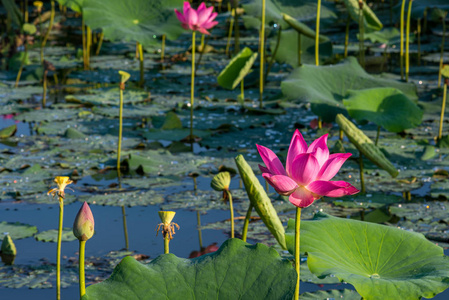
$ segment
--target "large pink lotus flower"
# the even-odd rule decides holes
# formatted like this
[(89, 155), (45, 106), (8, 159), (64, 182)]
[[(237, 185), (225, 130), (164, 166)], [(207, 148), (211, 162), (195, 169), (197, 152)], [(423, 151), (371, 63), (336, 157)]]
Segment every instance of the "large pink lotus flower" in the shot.
[(194, 31), (198, 31), (204, 34), (210, 34), (207, 30), (213, 27), (219, 23), (217, 21), (213, 21), (217, 15), (217, 13), (213, 13), (213, 7), (207, 8), (204, 2), (200, 4), (197, 10), (196, 10), (191, 7), (189, 2), (185, 1), (182, 14), (176, 8), (175, 11), (177, 18), (181, 21), (183, 29), (189, 29)]
[(350, 153), (340, 153), (329, 155), (329, 151), (326, 143), (328, 135), (324, 135), (316, 140), (308, 147), (300, 132), (296, 130), (292, 138), (288, 152), (285, 170), (279, 159), (273, 151), (263, 146), (257, 145), (258, 150), (266, 167), (259, 165), (262, 175), (267, 181), (278, 193), (285, 196), (289, 196), (289, 201), (296, 206), (302, 208), (310, 206), (316, 200), (323, 196), (332, 197), (340, 197), (346, 195), (352, 195), (360, 191), (346, 181), (330, 181), (336, 174), (344, 163), (351, 155)]

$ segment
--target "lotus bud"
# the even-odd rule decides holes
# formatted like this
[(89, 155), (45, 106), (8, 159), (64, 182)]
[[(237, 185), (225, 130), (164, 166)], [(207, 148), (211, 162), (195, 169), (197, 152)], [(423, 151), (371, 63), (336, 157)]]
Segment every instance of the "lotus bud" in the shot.
[(2, 241), (1, 250), (2, 255), (10, 255), (15, 256), (17, 253), (16, 247), (12, 239), (9, 235), (6, 235)]
[(123, 90), (125, 89), (125, 85), (126, 81), (128, 81), (131, 75), (128, 73), (124, 71), (118, 71), (120, 76), (120, 89)]
[(225, 191), (229, 190), (230, 180), (231, 182), (231, 176), (229, 172), (221, 172), (214, 176), (214, 177), (212, 181), (211, 182), (211, 186), (214, 190), (219, 191)]
[(84, 202), (75, 219), (73, 226), (73, 232), (75, 236), (81, 241), (86, 241), (92, 237), (94, 233), (94, 220), (93, 215), (89, 206), (86, 201)]

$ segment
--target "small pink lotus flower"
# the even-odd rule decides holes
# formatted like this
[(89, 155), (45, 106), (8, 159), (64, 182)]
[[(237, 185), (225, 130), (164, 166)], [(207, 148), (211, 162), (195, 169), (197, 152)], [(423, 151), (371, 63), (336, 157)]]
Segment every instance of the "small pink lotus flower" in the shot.
[(310, 206), (316, 200), (323, 196), (332, 197), (338, 197), (355, 194), (360, 191), (346, 181), (330, 181), (336, 174), (344, 163), (351, 155), (350, 153), (340, 153), (329, 155), (329, 151), (327, 145), (327, 134), (317, 139), (308, 147), (300, 132), (296, 130), (292, 138), (288, 152), (285, 170), (279, 159), (274, 152), (263, 146), (257, 145), (258, 150), (266, 167), (259, 165), (262, 175), (267, 181), (280, 195), (289, 196), (289, 201), (296, 206), (302, 208)]
[(211, 34), (206, 30), (213, 27), (219, 23), (217, 21), (213, 21), (217, 15), (217, 13), (213, 13), (213, 7), (207, 8), (204, 2), (201, 3), (197, 10), (196, 10), (191, 7), (189, 2), (185, 1), (183, 9), (183, 13), (181, 13), (175, 8), (175, 12), (178, 18), (181, 22), (184, 29), (202, 32), (200, 33), (205, 34)]

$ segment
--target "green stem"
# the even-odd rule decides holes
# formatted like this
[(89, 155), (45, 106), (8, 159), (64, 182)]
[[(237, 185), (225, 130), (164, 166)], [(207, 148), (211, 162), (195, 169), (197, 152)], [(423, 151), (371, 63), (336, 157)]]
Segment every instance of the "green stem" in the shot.
[(443, 99), (441, 111), (439, 128), (438, 139), (440, 140), (442, 137), (443, 124), (445, 111), (446, 102), (447, 92), (447, 85), (448, 83), (446, 79), (445, 81), (443, 91)]
[(241, 97), (242, 105), (243, 105), (245, 100), (244, 87), (244, 79), (243, 77), (240, 85), (241, 87)]
[(315, 38), (315, 62), (316, 66), (319, 66), (319, 42), (320, 16), (321, 4), (321, 0), (318, 0), (317, 7), (316, 27)]
[(231, 238), (234, 238), (234, 217), (233, 204), (231, 192), (228, 190), (226, 191), (228, 198), (230, 207), (231, 223)]
[(121, 149), (122, 137), (122, 133), (123, 119), (122, 121), (123, 113), (123, 92), (122, 85), (125, 85), (123, 84), (122, 83), (119, 92), (119, 97), (120, 101), (119, 108), (119, 134), (118, 139), (117, 158), (117, 168), (118, 172), (120, 172), (121, 166), (120, 167), (121, 161)]
[(49, 36), (53, 25), (55, 14), (55, 1), (53, 0), (51, 2), (51, 10), (50, 21), (49, 26), (42, 42), (41, 49), (41, 60), (42, 64), (44, 60), (44, 54), (43, 49), (44, 49)]
[(202, 41), (204, 44), (203, 48), (202, 46), (202, 52), (201, 50), (197, 63), (196, 61), (195, 70), (195, 78), (196, 76), (196, 72), (198, 71), (200, 63), (201, 63), (204, 52), (203, 49), (205, 49), (207, 47), (210, 37), (210, 35), (208, 35), (207, 39), (204, 41), (206, 42)]
[(238, 7), (238, 1), (236, 0), (234, 11), (234, 27), (235, 25), (234, 32), (235, 32), (234, 37), (234, 54), (238, 54), (240, 52), (240, 48), (239, 39), (240, 35), (239, 26), (237, 9)]
[(282, 31), (282, 29), (281, 25), (278, 25), (279, 29), (277, 37), (277, 41), (276, 46), (273, 52), (265, 74), (264, 84), (265, 84), (269, 73), (270, 73), (272, 66), (274, 63), (277, 53), (280, 43)]
[(88, 70), (90, 67), (90, 56), (92, 41), (92, 32), (90, 27), (88, 26), (86, 26), (86, 34), (87, 32), (86, 41), (86, 64)]
[(191, 74), (191, 89), (190, 110), (190, 133), (191, 149), (193, 153), (193, 145), (194, 141), (193, 134), (193, 119), (194, 99), (194, 93), (195, 73), (195, 48), (196, 44), (195, 37), (195, 31), (193, 31), (192, 34), (192, 56), (191, 69), (192, 67)]
[(344, 53), (344, 58), (347, 58), (348, 54), (349, 34), (350, 24), (350, 22), (351, 18), (349, 14), (348, 12), (348, 14), (346, 23), (345, 36)]
[(81, 28), (82, 34), (82, 40), (83, 58), (83, 66), (85, 70), (87, 69), (87, 65), (86, 56), (87, 55), (86, 50), (86, 36), (85, 27), (84, 18), (82, 18)]
[(364, 53), (365, 52), (364, 47), (364, 21), (363, 8), (362, 6), (359, 10), (359, 56), (360, 66), (361, 64), (362, 68), (365, 68), (365, 64)]
[(99, 40), (97, 45), (97, 49), (96, 50), (95, 55), (98, 56), (100, 52), (104, 38), (104, 32), (101, 32), (100, 35)]
[(85, 289), (85, 247), (86, 241), (81, 241), (80, 239), (79, 244), (79, 283), (80, 295), (80, 299), (84, 296), (86, 292)]
[(442, 38), (441, 49), (439, 67), (439, 72), (438, 83), (438, 87), (441, 87), (441, 83), (443, 63), (444, 52), (445, 38), (446, 33), (445, 18), (446, 14), (443, 15), (442, 19), (443, 33)]
[(201, 52), (203, 52), (205, 50), (205, 48), (204, 50), (205, 44), (204, 45), (205, 41), (205, 35), (203, 34), (202, 33), (200, 42)]
[(43, 82), (43, 94), (42, 103), (42, 107), (43, 109), (46, 105), (47, 86), (47, 75), (48, 71), (46, 70), (44, 71)]
[(139, 60), (140, 64), (140, 77), (139, 86), (142, 87), (143, 87), (144, 83), (144, 63), (143, 48), (141, 43), (138, 43)]
[(61, 289), (61, 279), (60, 275), (61, 271), (61, 243), (62, 239), (63, 219), (64, 205), (64, 201), (63, 197), (59, 196), (59, 225), (58, 229), (57, 248), (57, 259), (56, 274), (57, 278), (56, 280), (57, 296), (57, 300), (61, 299), (60, 287)]
[(199, 243), (200, 249), (203, 249), (202, 237), (201, 226), (201, 220), (200, 213), (201, 212), (197, 211), (197, 221), (198, 233)]
[(420, 17), (417, 21), (417, 33), (418, 55), (418, 66), (422, 65), (421, 64), (421, 21)]
[(378, 126), (377, 129), (377, 133), (375, 143), (376, 147), (378, 144), (378, 143), (380, 135), (380, 128), (382, 127)]
[(164, 239), (164, 254), (168, 254), (169, 252), (169, 243), (170, 241), (168, 233)]
[(129, 242), (128, 235), (127, 224), (126, 215), (125, 206), (121, 206), (122, 212), (123, 226), (124, 230), (125, 244), (125, 249), (128, 250), (129, 248)]
[(301, 208), (297, 206), (296, 210), (295, 227), (295, 250), (294, 254), (295, 258), (295, 267), (297, 274), (297, 282), (296, 286), (294, 299), (297, 300), (299, 299), (300, 283), (300, 226)]
[(245, 243), (247, 239), (247, 234), (250, 220), (253, 207), (251, 203), (250, 203), (246, 214), (243, 228), (242, 235), (242, 239)]
[(165, 51), (166, 36), (164, 33), (162, 36), (161, 54), (161, 59), (162, 63), (164, 61)]
[(264, 79), (264, 67), (265, 37), (265, 19), (266, 1), (262, 0), (262, 7), (261, 26), (259, 38), (259, 43), (260, 47), (259, 51), (260, 59), (260, 67), (259, 86), (259, 107), (263, 109), (263, 101)]
[(363, 194), (365, 194), (366, 190), (365, 189), (364, 175), (363, 168), (364, 170), (363, 161), (363, 156), (361, 152), (359, 152), (359, 165), (360, 173), (361, 189), (360, 193)]
[(298, 50), (298, 66), (301, 66), (301, 58), (302, 54), (301, 43), (301, 33), (298, 32), (297, 46)]
[(404, 72), (403, 68), (404, 58), (404, 36), (403, 38), (404, 32), (404, 17), (405, 11), (404, 13), (405, 8), (405, 4), (406, 0), (402, 0), (400, 18), (400, 62), (401, 80), (405, 79), (404, 78)]
[(232, 14), (234, 13), (235, 15), (235, 9), (232, 9), (232, 12), (230, 18), (230, 22), (228, 34), (226, 48), (225, 52), (226, 56), (229, 56), (230, 41), (232, 37), (233, 26), (234, 24), (234, 19)]
[(411, 15), (411, 11), (413, 0), (409, 0), (408, 11), (407, 15), (406, 34), (406, 44), (405, 63), (405, 77), (406, 82), (408, 82), (409, 74), (409, 66), (410, 62), (409, 60), (409, 56), (410, 30)]
[(339, 140), (342, 141), (343, 141), (344, 135), (344, 133), (342, 129), (339, 129)]
[(23, 73), (23, 68), (25, 64), (28, 55), (27, 52), (27, 43), (24, 44), (25, 50), (24, 48), (25, 52), (24, 57), (22, 59), (20, 67), (17, 75), (15, 84), (15, 88), (17, 88), (21, 77), (22, 71)]
[(385, 46), (383, 53), (383, 57), (380, 69), (381, 71), (381, 73), (384, 69), (384, 65), (386, 64), (387, 60), (387, 56), (388, 42)]
[(41, 59), (41, 63), (43, 63), (43, 46), (42, 42), (43, 36), (42, 37), (43, 32), (42, 31), (42, 26), (41, 13), (39, 10), (38, 14), (39, 24), (39, 33), (40, 47)]

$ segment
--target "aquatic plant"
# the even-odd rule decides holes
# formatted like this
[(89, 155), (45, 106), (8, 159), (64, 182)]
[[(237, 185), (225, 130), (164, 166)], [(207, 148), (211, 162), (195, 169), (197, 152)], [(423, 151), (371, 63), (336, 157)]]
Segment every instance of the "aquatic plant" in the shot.
[(223, 197), (222, 198), (225, 203), (229, 202), (230, 213), (231, 221), (231, 238), (234, 238), (234, 211), (233, 206), (232, 195), (229, 189), (229, 187), (231, 180), (231, 176), (229, 172), (221, 172), (214, 176), (214, 177), (211, 182), (211, 187), (215, 190), (223, 193)]
[(271, 186), (280, 194), (285, 196), (289, 196), (289, 201), (296, 206), (295, 231), (295, 267), (298, 275), (295, 293), (295, 299), (298, 299), (299, 291), (300, 269), (300, 223), (301, 209), (310, 206), (316, 200), (323, 196), (332, 197), (340, 197), (346, 195), (353, 195), (360, 191), (349, 183), (344, 181), (330, 181), (337, 173), (343, 164), (351, 155), (350, 153), (338, 153), (329, 155), (329, 150), (327, 146), (327, 134), (317, 139), (308, 147), (301, 133), (297, 129), (292, 138), (289, 148), (286, 161), (285, 169), (279, 159), (273, 151), (263, 146), (257, 145), (258, 152), (267, 167), (259, 165), (262, 175)]
[(179, 231), (180, 227), (177, 223), (172, 222), (173, 219), (176, 213), (177, 212), (171, 211), (159, 211), (158, 213), (162, 223), (159, 223), (156, 229), (156, 237), (161, 230), (164, 241), (164, 253), (167, 254), (169, 253), (169, 243), (173, 238), (174, 233), (175, 235), (175, 226)]

